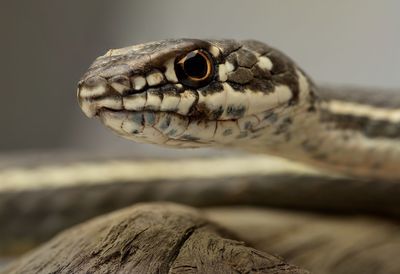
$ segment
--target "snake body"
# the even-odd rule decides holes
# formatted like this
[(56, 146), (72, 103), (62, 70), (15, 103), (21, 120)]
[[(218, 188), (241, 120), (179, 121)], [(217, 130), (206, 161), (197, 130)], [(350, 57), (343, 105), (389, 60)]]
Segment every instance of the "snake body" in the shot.
[(78, 84), (78, 99), (83, 112), (90, 117), (98, 116), (104, 124), (121, 136), (135, 141), (175, 147), (234, 147), (253, 152), (270, 154), (305, 163), (332, 172), (363, 178), (379, 178), (383, 180), (396, 180), (400, 178), (400, 94), (378, 94), (371, 90), (346, 89), (342, 92), (316, 85), (307, 74), (282, 52), (258, 41), (175, 39), (142, 44), (120, 49), (109, 50), (105, 55), (96, 59)]

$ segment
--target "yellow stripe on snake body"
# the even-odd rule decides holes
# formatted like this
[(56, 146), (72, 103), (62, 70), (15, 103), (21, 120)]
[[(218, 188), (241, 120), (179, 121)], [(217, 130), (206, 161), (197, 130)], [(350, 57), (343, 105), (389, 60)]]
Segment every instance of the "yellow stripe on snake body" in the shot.
[(379, 178), (387, 180), (400, 179), (400, 137), (399, 108), (386, 109), (382, 106), (377, 107), (365, 100), (361, 103), (348, 100), (344, 97), (335, 98), (335, 92), (325, 93), (286, 55), (263, 43), (256, 41), (176, 39), (148, 43), (111, 51), (98, 58), (79, 82), (78, 97), (80, 105), (88, 117), (98, 116), (104, 124), (121, 136), (135, 141), (175, 147), (235, 147), (258, 153), (265, 153), (303, 162), (324, 169), (364, 178)]

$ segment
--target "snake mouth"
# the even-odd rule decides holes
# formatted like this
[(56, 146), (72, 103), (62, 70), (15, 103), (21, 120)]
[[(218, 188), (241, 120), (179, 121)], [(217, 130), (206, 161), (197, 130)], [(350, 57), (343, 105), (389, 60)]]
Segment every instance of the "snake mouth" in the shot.
[[(90, 117), (98, 116), (102, 123), (121, 136), (138, 142), (168, 145), (172, 142), (179, 142), (170, 145), (181, 147), (185, 146), (196, 147), (201, 145), (208, 146), (214, 144), (227, 145), (262, 136), (260, 131), (274, 123), (277, 119), (277, 112), (281, 108), (285, 108), (293, 94), (287, 86), (276, 86), (274, 91), (266, 94), (262, 92), (254, 92), (250, 90), (238, 91), (234, 90), (229, 84), (222, 83), (223, 91), (204, 93), (194, 90), (186, 89), (181, 92), (160, 92), (160, 89), (151, 89), (138, 93), (118, 94), (106, 84), (103, 88), (94, 88), (89, 96), (86, 96), (87, 90), (83, 89), (78, 90), (78, 96), (81, 107), (85, 114)], [(100, 95), (93, 96), (94, 91)]]
[(94, 116), (101, 117), (105, 113), (109, 113), (115, 115), (120, 115), (124, 116), (129, 115), (140, 115), (138, 114), (147, 115), (151, 114), (154, 115), (164, 114), (168, 115), (175, 116), (181, 119), (187, 119), (193, 122), (205, 121), (208, 122), (215, 122), (230, 121), (235, 122), (239, 120), (239, 117), (235, 118), (228, 118), (226, 119), (222, 118), (218, 118), (210, 116), (195, 110), (185, 115), (175, 110), (167, 110), (147, 109), (145, 108), (136, 110), (122, 109), (115, 109), (107, 107), (100, 107), (95, 112)]

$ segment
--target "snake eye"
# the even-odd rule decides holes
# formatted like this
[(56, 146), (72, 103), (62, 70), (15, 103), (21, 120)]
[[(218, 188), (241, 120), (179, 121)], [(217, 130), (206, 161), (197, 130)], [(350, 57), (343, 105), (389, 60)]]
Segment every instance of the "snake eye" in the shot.
[(194, 50), (182, 57), (177, 59), (175, 63), (175, 70), (178, 80), (184, 85), (194, 88), (196, 88), (207, 85), (213, 77), (214, 71), (214, 67), (213, 60), (209, 53), (203, 50)]

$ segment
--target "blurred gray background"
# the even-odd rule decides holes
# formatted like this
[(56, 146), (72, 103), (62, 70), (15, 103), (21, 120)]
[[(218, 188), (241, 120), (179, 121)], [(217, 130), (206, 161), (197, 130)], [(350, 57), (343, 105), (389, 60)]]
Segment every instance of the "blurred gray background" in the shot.
[(400, 87), (399, 65), (400, 61), (400, 1), (375, 1), (371, 0), (333, 1), (304, 0), (300, 1), (266, 1), (213, 0), (193, 1), (181, 0), (155, 1), (107, 1), (103, 0), (69, 1), (42, 0), (38, 1), (2, 1), (0, 14), (1, 54), (0, 76), (1, 81), (0, 136), (0, 154), (15, 151), (63, 150), (144, 152), (158, 154), (170, 151), (143, 145), (138, 145), (115, 136), (96, 121), (87, 119), (80, 110), (76, 102), (76, 83), (93, 60), (110, 48), (116, 48), (152, 40), (179, 37), (219, 37), (243, 39), (250, 38), (261, 40), (281, 49), (293, 58), (318, 82), (339, 83), (386, 87)]

